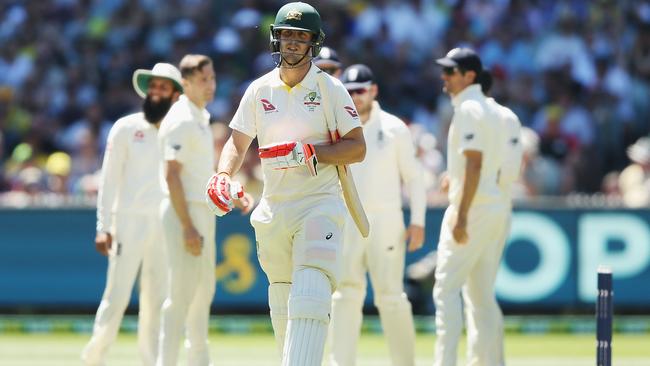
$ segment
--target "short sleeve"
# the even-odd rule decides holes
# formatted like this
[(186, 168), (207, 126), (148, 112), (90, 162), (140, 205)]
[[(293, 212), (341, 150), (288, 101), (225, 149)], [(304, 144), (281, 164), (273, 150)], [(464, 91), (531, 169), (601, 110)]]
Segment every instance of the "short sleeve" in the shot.
[(339, 83), (335, 83), (329, 87), (333, 88), (330, 92), (334, 101), (334, 113), (337, 123), (337, 130), (342, 137), (353, 129), (361, 126), (358, 113), (350, 96), (344, 86)]
[(182, 163), (186, 163), (190, 156), (189, 150), (191, 141), (189, 128), (190, 124), (184, 123), (179, 123), (169, 129), (163, 138), (162, 145), (164, 160), (168, 161), (173, 160)]
[(482, 126), (476, 112), (469, 106), (465, 106), (456, 111), (453, 122), (458, 130), (459, 134), (459, 148), (458, 152), (462, 154), (467, 150), (485, 152), (486, 144), (487, 137), (485, 132), (482, 128)]
[(254, 99), (254, 84), (251, 84), (246, 90), (241, 100), (238, 108), (229, 125), (231, 129), (241, 132), (252, 138), (255, 138), (257, 134), (256, 123), (256, 115)]

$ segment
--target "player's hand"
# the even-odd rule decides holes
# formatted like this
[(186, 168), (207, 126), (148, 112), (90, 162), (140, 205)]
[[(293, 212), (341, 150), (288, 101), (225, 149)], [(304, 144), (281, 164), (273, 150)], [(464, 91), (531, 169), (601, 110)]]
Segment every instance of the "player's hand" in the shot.
[(405, 239), (408, 243), (407, 250), (410, 252), (416, 251), (422, 247), (424, 239), (424, 227), (417, 225), (411, 224), (407, 229), (405, 235)]
[(255, 201), (253, 196), (249, 193), (248, 192), (244, 192), (242, 197), (239, 199), (234, 201), (234, 206), (242, 211), (242, 215), (245, 215), (249, 213), (253, 209)]
[(203, 239), (193, 225), (183, 229), (183, 235), (185, 247), (186, 251), (195, 256), (199, 256), (201, 253), (203, 245)]
[(242, 185), (238, 182), (231, 181), (229, 174), (219, 173), (212, 176), (208, 182), (206, 189), (206, 201), (211, 211), (216, 215), (220, 217), (230, 212), (235, 206), (234, 199), (240, 199), (244, 197), (244, 193)]
[(97, 232), (96, 236), (95, 241), (96, 250), (101, 254), (105, 256), (107, 256), (112, 246), (112, 237), (110, 233), (104, 232)]
[(443, 172), (441, 175), (439, 182), (440, 190), (442, 193), (447, 194), (449, 190), (449, 186), (450, 182), (449, 176), (447, 172)]
[(466, 215), (461, 215), (457, 215), (455, 224), (454, 224), (452, 232), (454, 240), (459, 244), (465, 244), (468, 240), (467, 227), (466, 229), (467, 224), (467, 220)]
[(258, 156), (269, 166), (275, 170), (295, 168), (302, 166), (306, 166), (312, 176), (317, 176), (317, 160), (313, 144), (304, 144), (300, 142), (284, 142), (282, 143), (269, 145), (258, 148)]

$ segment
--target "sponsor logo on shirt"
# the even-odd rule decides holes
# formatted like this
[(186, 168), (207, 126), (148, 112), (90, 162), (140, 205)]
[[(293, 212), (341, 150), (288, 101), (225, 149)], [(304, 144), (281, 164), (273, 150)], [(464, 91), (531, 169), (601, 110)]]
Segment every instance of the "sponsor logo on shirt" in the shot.
[(265, 113), (267, 113), (276, 112), (277, 110), (275, 106), (267, 99), (261, 99), (260, 102), (262, 103)]
[(141, 130), (137, 130), (134, 134), (134, 142), (143, 142), (145, 136), (143, 131)]
[(316, 92), (309, 92), (303, 99), (303, 103), (307, 108), (310, 111), (314, 111), (316, 107), (320, 105), (321, 103), (321, 96)]
[(179, 144), (174, 144), (173, 146), (172, 144), (172, 149), (177, 151), (181, 150), (182, 146)]
[(467, 134), (465, 136), (465, 140), (470, 141), (474, 138), (474, 134), (472, 133)]
[(354, 118), (358, 118), (358, 114), (355, 108), (351, 106), (345, 106), (344, 108), (348, 114), (349, 114)]

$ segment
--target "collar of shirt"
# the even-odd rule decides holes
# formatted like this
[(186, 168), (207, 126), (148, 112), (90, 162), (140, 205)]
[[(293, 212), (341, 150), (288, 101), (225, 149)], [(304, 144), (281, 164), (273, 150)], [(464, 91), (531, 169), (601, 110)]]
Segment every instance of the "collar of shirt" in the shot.
[(374, 124), (379, 121), (381, 112), (381, 108), (379, 103), (376, 100), (372, 102), (372, 106), (368, 120), (365, 124), (362, 125), (363, 129)]
[(201, 109), (197, 106), (185, 95), (181, 95), (178, 100), (186, 104), (189, 108), (192, 114), (195, 118), (197, 120), (204, 124), (209, 124), (210, 114), (206, 109)]
[(459, 93), (453, 97), (451, 101), (453, 106), (457, 107), (463, 102), (467, 100), (474, 100), (484, 98), (481, 88), (479, 84), (471, 84)]
[[(311, 63), (309, 70), (303, 79), (296, 86), (300, 85), (305, 88), (314, 91), (317, 87), (317, 82), (318, 72), (323, 72)], [(287, 85), (281, 80), (280, 75), (280, 69), (276, 68), (273, 74), (270, 82), (270, 86), (274, 88), (279, 87), (287, 87)]]

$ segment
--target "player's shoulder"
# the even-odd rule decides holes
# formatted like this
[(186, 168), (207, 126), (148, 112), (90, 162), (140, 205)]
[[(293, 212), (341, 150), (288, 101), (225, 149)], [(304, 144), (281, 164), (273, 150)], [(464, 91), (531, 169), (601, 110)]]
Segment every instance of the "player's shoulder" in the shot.
[(403, 120), (397, 116), (382, 109), (381, 108), (380, 115), (380, 119), (382, 126), (382, 128), (397, 132), (409, 132), (409, 128)]
[(110, 129), (115, 133), (121, 133), (119, 132), (135, 129), (141, 126), (144, 122), (146, 123), (144, 115), (142, 112), (132, 113), (133, 114), (126, 115), (118, 119), (113, 125)]

